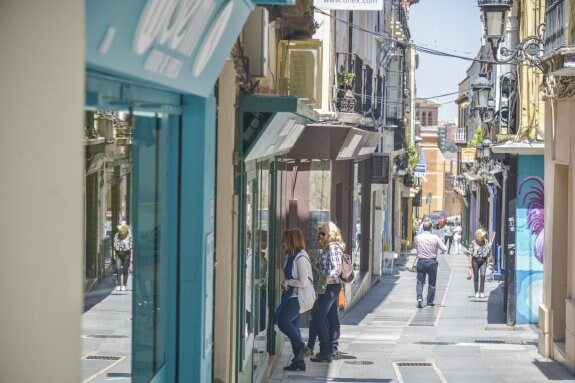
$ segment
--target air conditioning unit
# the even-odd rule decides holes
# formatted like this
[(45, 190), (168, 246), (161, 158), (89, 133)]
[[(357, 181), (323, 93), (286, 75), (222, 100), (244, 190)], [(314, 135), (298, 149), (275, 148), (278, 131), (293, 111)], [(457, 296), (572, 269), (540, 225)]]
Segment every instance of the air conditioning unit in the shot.
[(322, 60), (321, 41), (315, 40), (305, 40), (293, 41), (281, 40), (278, 46), (278, 91), (280, 95), (287, 95), (294, 96), (301, 99), (312, 108), (321, 108), (321, 98)]
[(249, 75), (256, 77), (266, 77), (268, 65), (268, 27), (269, 21), (268, 10), (263, 7), (256, 7), (247, 20), (243, 30), (243, 34), (244, 54), (249, 58)]

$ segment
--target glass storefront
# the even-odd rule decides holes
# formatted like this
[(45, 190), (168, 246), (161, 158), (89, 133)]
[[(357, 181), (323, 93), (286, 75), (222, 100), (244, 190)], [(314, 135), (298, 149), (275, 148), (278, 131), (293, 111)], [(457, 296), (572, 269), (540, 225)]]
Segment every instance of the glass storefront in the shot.
[[(180, 97), (176, 94), (130, 85), (141, 98), (136, 102), (122, 99), (121, 83), (107, 78), (93, 76), (88, 78), (85, 137), (86, 168), (85, 189), (85, 312), (83, 316), (82, 331), (87, 340), (82, 347), (93, 354), (113, 354), (120, 361), (107, 371), (96, 372), (109, 378), (130, 377), (132, 382), (149, 382), (167, 368), (167, 360), (175, 364), (175, 349), (167, 345), (176, 343), (176, 315), (177, 305), (174, 297), (178, 280), (176, 271), (179, 259), (178, 184), (180, 165), (181, 114), (179, 109)], [(132, 266), (114, 251), (114, 240), (122, 223), (128, 225), (132, 243)], [(90, 361), (83, 361), (84, 377), (95, 371), (95, 364)], [(97, 345), (89, 341), (96, 334), (103, 341)], [(94, 304), (105, 300), (106, 309)], [(114, 323), (113, 331), (109, 324)]]

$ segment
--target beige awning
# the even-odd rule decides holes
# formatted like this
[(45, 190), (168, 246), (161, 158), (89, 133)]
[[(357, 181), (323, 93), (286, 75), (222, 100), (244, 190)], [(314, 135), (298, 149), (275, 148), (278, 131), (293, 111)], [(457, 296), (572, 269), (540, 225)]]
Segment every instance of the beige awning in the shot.
[(330, 160), (362, 160), (371, 156), (381, 142), (383, 135), (382, 133), (364, 130), (344, 124), (309, 123), (309, 120), (290, 112), (279, 112), (269, 121), (262, 133), (250, 150), (245, 159), (246, 163), (253, 161), (260, 161), (275, 157), (284, 157), (289, 159)]

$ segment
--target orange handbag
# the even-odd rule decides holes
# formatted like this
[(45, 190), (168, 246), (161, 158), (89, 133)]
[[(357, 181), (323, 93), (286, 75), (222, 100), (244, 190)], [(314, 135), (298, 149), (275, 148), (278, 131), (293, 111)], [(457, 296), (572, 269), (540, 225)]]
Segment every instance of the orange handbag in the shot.
[(338, 308), (342, 310), (345, 308), (346, 304), (346, 299), (344, 290), (343, 287), (340, 291), (338, 298)]

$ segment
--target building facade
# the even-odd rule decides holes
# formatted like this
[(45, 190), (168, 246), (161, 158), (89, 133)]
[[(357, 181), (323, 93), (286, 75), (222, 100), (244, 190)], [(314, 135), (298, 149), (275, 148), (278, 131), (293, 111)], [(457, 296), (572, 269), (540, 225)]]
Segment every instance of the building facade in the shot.
[(544, 256), (544, 265), (542, 285), (542, 301), (539, 307), (539, 352), (545, 356), (561, 362), (571, 373), (575, 373), (575, 305), (573, 300), (574, 292), (574, 271), (573, 240), (575, 212), (573, 208), (574, 178), (573, 152), (575, 143), (572, 131), (573, 111), (573, 99), (571, 91), (575, 74), (572, 67), (575, 32), (573, 25), (575, 18), (575, 9), (570, 1), (547, 1), (545, 11), (546, 35), (543, 62), (544, 72), (546, 76), (542, 89), (545, 96), (545, 170), (544, 185), (545, 191), (544, 204), (545, 208), (544, 215), (545, 223), (543, 252)]

